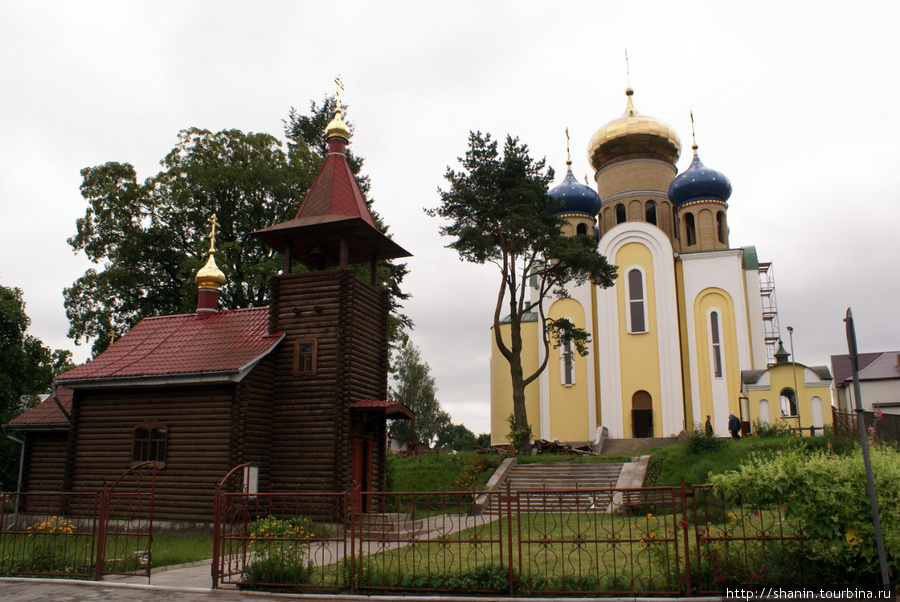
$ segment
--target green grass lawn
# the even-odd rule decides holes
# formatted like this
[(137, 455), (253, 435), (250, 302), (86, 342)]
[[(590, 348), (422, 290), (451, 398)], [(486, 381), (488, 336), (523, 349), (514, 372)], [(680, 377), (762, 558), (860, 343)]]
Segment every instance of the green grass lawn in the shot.
[(483, 488), (487, 482), (506, 457), (498, 454), (478, 454), (471, 452), (453, 454), (430, 452), (421, 455), (404, 458), (389, 457), (387, 461), (387, 488), (388, 492), (467, 491)]
[(177, 531), (159, 530), (154, 533), (152, 548), (152, 566), (157, 567), (188, 563), (212, 558), (212, 537), (211, 530), (203, 530)]

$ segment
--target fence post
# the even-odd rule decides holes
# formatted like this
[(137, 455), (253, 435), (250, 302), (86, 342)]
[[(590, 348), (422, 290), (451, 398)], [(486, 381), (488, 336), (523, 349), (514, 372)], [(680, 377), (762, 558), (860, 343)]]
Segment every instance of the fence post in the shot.
[[(510, 483), (507, 479), (505, 496), (506, 506), (506, 514), (505, 519), (507, 534), (507, 557), (508, 569), (507, 573), (508, 585), (508, 594), (512, 597), (515, 592), (515, 583), (516, 579), (514, 571), (513, 537), (512, 530), (512, 518), (513, 514), (512, 507), (512, 496)], [(502, 525), (504, 521), (503, 510), (503, 502), (497, 504), (500, 517), (500, 524)], [(518, 539), (521, 543), (521, 535)]]
[(96, 581), (102, 581), (103, 576), (105, 569), (106, 543), (109, 497), (109, 483), (105, 482), (103, 488), (99, 494), (99, 510), (96, 547), (97, 553), (96, 557), (95, 578)]
[(221, 518), (220, 504), (222, 503), (218, 486), (214, 492), (214, 510), (213, 533), (213, 554), (211, 568), (211, 589), (218, 589), (219, 575), (220, 538)]
[[(683, 533), (684, 549), (683, 557), (684, 567), (684, 582), (686, 590), (684, 594), (690, 595), (692, 586), (691, 581), (690, 552), (690, 546), (688, 513), (687, 504), (687, 491), (684, 479), (682, 477), (680, 485), (681, 508), (682, 518), (681, 524)], [(694, 517), (695, 521), (696, 524), (696, 517)]]
[[(354, 493), (351, 485), (351, 490), (345, 494), (344, 501), (344, 512), (348, 527), (345, 531), (345, 537), (348, 530), (350, 539), (350, 556), (349, 571), (350, 591), (351, 595), (355, 594), (357, 577), (356, 574), (357, 569), (356, 564), (356, 532), (355, 534), (356, 525), (354, 509)], [(359, 530), (361, 535), (361, 526)], [(360, 539), (360, 545), (362, 544)]]

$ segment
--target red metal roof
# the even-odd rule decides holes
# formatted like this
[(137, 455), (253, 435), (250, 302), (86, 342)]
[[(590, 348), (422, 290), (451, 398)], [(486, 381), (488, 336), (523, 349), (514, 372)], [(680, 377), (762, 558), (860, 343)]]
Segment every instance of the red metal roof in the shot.
[(328, 155), (294, 218), (252, 233), (253, 236), (281, 252), (285, 252), (286, 245), (290, 242), (292, 246), (291, 257), (309, 266), (328, 266), (339, 265), (339, 245), (347, 244), (347, 259), (350, 264), (374, 259), (381, 260), (410, 256), (408, 252), (378, 230), (344, 153), (334, 151), (342, 149), (342, 145), (336, 145)]
[[(67, 427), (68, 421), (51, 396), (48, 396), (39, 404), (16, 417), (8, 423), (11, 429), (31, 429), (38, 430), (42, 428)], [(71, 412), (72, 397), (73, 391), (63, 387), (57, 387), (57, 397), (66, 412)]]
[(96, 358), (57, 377), (57, 381), (77, 388), (76, 384), (107, 379), (121, 379), (173, 375), (192, 375), (218, 373), (237, 373), (247, 369), (273, 349), (284, 335), (280, 332), (268, 334), (268, 307), (222, 311), (201, 317), (196, 314), (190, 314), (145, 318)]
[(330, 153), (326, 157), (323, 165), (294, 218), (302, 223), (308, 218), (314, 218), (327, 215), (336, 215), (361, 218), (374, 228), (376, 227), (348, 163), (345, 155), (337, 153)]
[(405, 418), (412, 420), (415, 418), (414, 412), (402, 403), (393, 401), (369, 399), (364, 399), (351, 404), (351, 409), (356, 410), (368, 410), (383, 411), (387, 417)]

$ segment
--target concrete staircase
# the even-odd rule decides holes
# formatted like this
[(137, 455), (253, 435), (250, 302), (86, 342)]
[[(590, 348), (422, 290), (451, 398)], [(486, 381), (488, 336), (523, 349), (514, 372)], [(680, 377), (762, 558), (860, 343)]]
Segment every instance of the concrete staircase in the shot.
[[(513, 465), (493, 491), (504, 494), (508, 483), (510, 491), (517, 498), (512, 507), (520, 512), (570, 511), (592, 509), (604, 512), (610, 500), (599, 501), (591, 491), (616, 487), (623, 467), (622, 463), (586, 464), (554, 463), (550, 464), (537, 464)], [(484, 507), (483, 512), (497, 512), (497, 504), (505, 503), (498, 494), (491, 496)]]
[(666, 438), (642, 438), (620, 439), (606, 439), (603, 443), (601, 455), (622, 455), (637, 456), (642, 455), (652, 448), (668, 446), (677, 444), (677, 437), (670, 437)]
[(355, 515), (359, 523), (357, 527), (359, 534), (365, 537), (383, 536), (389, 534), (399, 534), (408, 532), (413, 523), (408, 513), (365, 513)]

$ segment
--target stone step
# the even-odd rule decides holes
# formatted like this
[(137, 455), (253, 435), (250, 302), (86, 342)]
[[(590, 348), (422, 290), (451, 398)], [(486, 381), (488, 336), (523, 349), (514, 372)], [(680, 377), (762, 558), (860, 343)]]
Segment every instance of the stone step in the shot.
[[(601, 512), (608, 510), (610, 494), (592, 494), (590, 490), (610, 489), (616, 486), (623, 467), (622, 463), (584, 464), (556, 463), (552, 464), (535, 464), (515, 465), (509, 471), (504, 481), (496, 490), (503, 491), (508, 487), (517, 497), (515, 506), (519, 512), (561, 512), (594, 510)], [(497, 512), (497, 504), (502, 504), (500, 497), (494, 496), (484, 512)]]
[(665, 438), (642, 438), (620, 439), (606, 439), (603, 444), (601, 455), (639, 455), (655, 447), (662, 447), (677, 444), (677, 437), (669, 437)]

